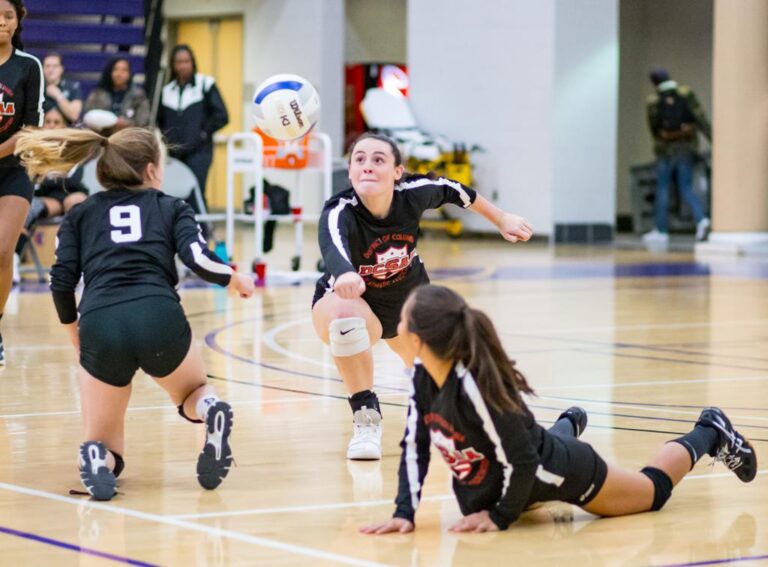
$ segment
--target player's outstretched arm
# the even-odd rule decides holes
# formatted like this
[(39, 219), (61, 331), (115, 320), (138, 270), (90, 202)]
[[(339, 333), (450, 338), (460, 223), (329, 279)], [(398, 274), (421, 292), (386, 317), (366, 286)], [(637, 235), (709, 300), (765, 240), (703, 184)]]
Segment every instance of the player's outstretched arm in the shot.
[(515, 214), (505, 212), (478, 194), (476, 199), (469, 209), (481, 215), (494, 225), (505, 239), (511, 242), (528, 241), (533, 234), (533, 230), (527, 219)]
[(413, 523), (406, 519), (394, 517), (385, 522), (367, 525), (359, 528), (360, 533), (371, 535), (379, 535), (393, 533), (409, 533), (414, 531), (415, 527)]

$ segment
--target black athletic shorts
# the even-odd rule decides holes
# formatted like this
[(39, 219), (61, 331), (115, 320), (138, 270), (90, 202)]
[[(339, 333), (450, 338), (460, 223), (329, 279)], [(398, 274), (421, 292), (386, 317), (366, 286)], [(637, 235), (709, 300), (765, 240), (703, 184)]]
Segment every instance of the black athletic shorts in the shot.
[(158, 378), (166, 376), (175, 370), (187, 355), (191, 342), (191, 330), (181, 306), (175, 299), (162, 296), (149, 296), (96, 309), (88, 312), (79, 319), (80, 365), (94, 377), (108, 384), (119, 387), (128, 386), (139, 367), (150, 376)]
[[(397, 336), (397, 327), (399, 323), (401, 310), (409, 294), (409, 292), (394, 294), (388, 294), (385, 298), (379, 299), (369, 293), (364, 294), (363, 298), (381, 323), (383, 328), (382, 339), (389, 339)], [(313, 309), (317, 301), (329, 293), (334, 293), (327, 286), (323, 277), (317, 283), (312, 302)]]
[(551, 473), (553, 479), (557, 477), (563, 480), (558, 486), (556, 482), (546, 482), (537, 474), (537, 482), (529, 503), (557, 500), (581, 506), (586, 505), (595, 497), (602, 487), (607, 476), (607, 464), (597, 452), (589, 444), (570, 436), (556, 434), (546, 431), (552, 440), (550, 454), (541, 454), (541, 465), (546, 473)]
[(34, 188), (24, 168), (20, 166), (14, 166), (10, 167), (0, 167), (0, 197), (13, 195), (21, 197), (30, 202), (33, 196)]
[(34, 193), (35, 197), (45, 197), (54, 199), (63, 205), (64, 201), (68, 195), (75, 193), (83, 193), (87, 198), (88, 192), (84, 186), (78, 184), (74, 184), (65, 188), (62, 184), (50, 183), (42, 183)]

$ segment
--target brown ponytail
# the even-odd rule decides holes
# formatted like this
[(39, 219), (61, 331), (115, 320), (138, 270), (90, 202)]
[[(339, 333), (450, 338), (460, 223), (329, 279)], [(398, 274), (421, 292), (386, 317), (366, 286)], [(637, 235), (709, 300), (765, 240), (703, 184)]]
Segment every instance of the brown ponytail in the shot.
[(20, 157), (22, 165), (26, 168), (31, 178), (38, 179), (53, 174), (64, 175), (75, 165), (94, 158), (102, 151), (97, 164), (97, 178), (104, 189), (139, 188), (144, 184), (144, 171), (149, 163), (158, 164), (160, 160), (160, 145), (157, 137), (151, 130), (140, 128), (127, 128), (117, 132), (108, 138), (89, 130), (71, 129), (42, 130), (34, 129), (24, 129), (17, 140), (15, 152)]
[(461, 296), (449, 289), (441, 286), (427, 285), (417, 288), (410, 296), (407, 326), (409, 331), (417, 335), (439, 358), (461, 361), (474, 377), (485, 402), (497, 412), (511, 411), (522, 413), (525, 405), (520, 393), (535, 394), (523, 375), (515, 367), (515, 362), (507, 357), (493, 324), (486, 314), (479, 310), (469, 307)]

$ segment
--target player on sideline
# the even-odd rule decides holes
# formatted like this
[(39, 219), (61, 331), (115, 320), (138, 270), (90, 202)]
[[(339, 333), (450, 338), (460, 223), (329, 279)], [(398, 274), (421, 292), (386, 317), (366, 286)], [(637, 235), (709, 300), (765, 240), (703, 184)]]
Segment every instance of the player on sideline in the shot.
[[(178, 282), (174, 260), (177, 253), (188, 267), (205, 280), (227, 287), (248, 298), (254, 293), (253, 279), (233, 271), (206, 248), (189, 204), (161, 192), (165, 161), (158, 138), (149, 130), (128, 127), (107, 138), (88, 130), (50, 130), (24, 131), (15, 148), (32, 178), (69, 171), (72, 166), (98, 154), (97, 178), (106, 191), (96, 193), (70, 211), (59, 229), (55, 263), (51, 272), (51, 288), (56, 309), (80, 357), (81, 404), (86, 439), (80, 447), (80, 477), (87, 491), (98, 500), (110, 500), (116, 492), (116, 479), (124, 467), (124, 417), (131, 393), (131, 380), (139, 367), (167, 391), (182, 417), (196, 423), (206, 423), (206, 441), (197, 463), (198, 482), (206, 489), (215, 489), (227, 474), (233, 458), (229, 442), (233, 419), (231, 405), (221, 400), (207, 380), (200, 353), (192, 340), (191, 330), (174, 288)], [(75, 289), (82, 274), (85, 284), (80, 304), (76, 306)]]
[(532, 236), (532, 229), (524, 218), (501, 210), (469, 188), (449, 179), (408, 176), (405, 180), (401, 154), (396, 144), (389, 137), (365, 132), (350, 148), (349, 175), (352, 187), (325, 202), (320, 221), (319, 243), (327, 272), (318, 280), (312, 306), (313, 327), (321, 340), (329, 345), (337, 368), (347, 390), (353, 415), (354, 433), (347, 450), (347, 459), (375, 460), (381, 458), (381, 412), (378, 399), (373, 390), (373, 359), (371, 346), (382, 338), (405, 360), (401, 340), (396, 333), (401, 308), (410, 291), (418, 285), (430, 282), (416, 248), (420, 220), (424, 211), (452, 203), (480, 214), (496, 226), (503, 237), (511, 242), (526, 241)]
[(399, 489), (394, 517), (386, 522), (363, 527), (360, 531), (367, 534), (404, 533), (414, 530), (414, 518), (430, 459), (430, 441), (435, 445), (453, 471), (453, 489), (464, 517), (449, 529), (456, 532), (482, 532), (504, 530), (534, 503), (555, 500), (569, 502), (599, 516), (616, 516), (661, 509), (670, 496), (673, 488), (706, 453), (725, 463), (743, 483), (752, 481), (757, 473), (757, 457), (751, 444), (733, 427), (725, 414), (717, 407), (704, 408), (692, 431), (665, 444), (639, 473), (607, 464), (589, 445), (566, 433), (567, 428), (545, 431), (534, 418), (520, 395), (534, 392), (506, 355), (493, 325), (485, 313), (469, 307), (459, 295), (445, 287), (428, 285), (418, 288), (405, 303), (398, 334), (416, 361), (399, 474)]
[[(41, 126), (43, 118), (44, 84), (42, 66), (37, 58), (22, 51), (21, 30), (26, 11), (22, 0), (0, 0), (0, 320), (12, 286), (13, 276), (14, 250), (28, 212), (33, 193), (33, 186), (24, 169), (20, 166), (17, 158), (13, 155), (19, 132), (25, 126)], [(0, 334), (0, 367), (6, 364), (5, 351), (2, 336)]]

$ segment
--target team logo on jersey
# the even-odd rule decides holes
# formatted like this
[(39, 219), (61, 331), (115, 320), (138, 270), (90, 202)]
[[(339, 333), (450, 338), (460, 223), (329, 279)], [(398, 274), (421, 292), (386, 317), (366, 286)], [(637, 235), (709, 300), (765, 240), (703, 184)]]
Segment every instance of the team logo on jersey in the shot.
[(370, 265), (360, 265), (359, 270), (359, 275), (364, 276), (371, 276), (380, 280), (388, 279), (409, 267), (417, 253), (414, 249), (409, 255), (406, 244), (401, 247), (392, 246), (382, 253), (376, 253), (376, 264)]
[(15, 102), (4, 102), (4, 93), (0, 92), (0, 116), (15, 116)]
[(472, 473), (474, 463), (485, 460), (485, 456), (471, 447), (464, 449), (457, 449), (455, 445), (455, 440), (445, 436), (440, 430), (430, 429), (430, 435), (432, 443), (436, 446), (446, 462), (451, 469), (453, 475), (460, 481), (466, 481), (468, 476)]

